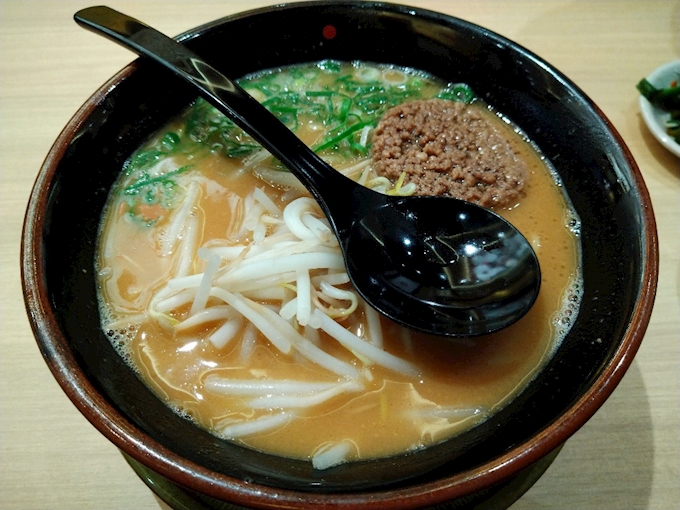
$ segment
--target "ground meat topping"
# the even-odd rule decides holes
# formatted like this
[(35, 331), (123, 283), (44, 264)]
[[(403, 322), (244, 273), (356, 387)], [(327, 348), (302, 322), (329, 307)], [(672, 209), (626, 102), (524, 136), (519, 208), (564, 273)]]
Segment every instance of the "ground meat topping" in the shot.
[(404, 103), (389, 110), (382, 118), (374, 133), (372, 148), (374, 167), (378, 174), (394, 181), (405, 171), (406, 177), (404, 183), (413, 182), (417, 188), (416, 195), (442, 195), (463, 199), (487, 207), (510, 205), (521, 197), (528, 174), (527, 166), (518, 156), (517, 151), (506, 134), (493, 123), (494, 119), (487, 118), (489, 113), (474, 105), (440, 99), (429, 99)]

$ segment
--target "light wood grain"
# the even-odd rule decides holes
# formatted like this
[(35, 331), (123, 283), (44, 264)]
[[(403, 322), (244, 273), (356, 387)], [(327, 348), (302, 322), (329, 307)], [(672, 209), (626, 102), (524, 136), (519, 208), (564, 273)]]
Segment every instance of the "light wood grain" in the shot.
[[(454, 15), (496, 31), (536, 52), (571, 78), (602, 108), (629, 146), (640, 167), (652, 197), (660, 237), (661, 271), (656, 305), (645, 340), (629, 372), (607, 403), (566, 445), (546, 475), (513, 506), (512, 510), (613, 509), (680, 509), (680, 357), (680, 160), (666, 152), (646, 131), (638, 111), (635, 82), (657, 66), (680, 57), (680, 2), (667, 0), (537, 1), (411, 0), (410, 4)], [(0, 7), (0, 495), (0, 509), (157, 509), (165, 507), (129, 468), (118, 451), (85, 420), (63, 394), (40, 357), (24, 311), (19, 270), (19, 249), (23, 214), (34, 178), (49, 147), (72, 114), (98, 86), (133, 58), (130, 53), (75, 26), (72, 13), (88, 4), (81, 1), (2, 0)], [(140, 2), (111, 0), (108, 5), (143, 19), (169, 34), (176, 34), (213, 19), (270, 3), (262, 0)]]

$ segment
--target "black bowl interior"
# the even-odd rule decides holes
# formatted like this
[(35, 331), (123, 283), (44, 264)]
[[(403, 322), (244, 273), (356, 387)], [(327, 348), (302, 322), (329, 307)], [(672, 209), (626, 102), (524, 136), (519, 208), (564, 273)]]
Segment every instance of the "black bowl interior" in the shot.
[[(505, 39), (467, 22), (430, 12), (387, 4), (330, 2), (315, 2), (262, 10), (217, 21), (182, 36), (185, 43), (232, 78), (265, 68), (328, 58), (383, 62), (423, 69), (451, 82), (468, 82), (480, 96), (518, 123), (554, 164), (582, 220), (582, 249), (585, 286), (581, 310), (570, 334), (549, 364), (523, 393), (492, 419), (456, 438), (423, 451), (387, 459), (355, 463), (317, 472), (306, 462), (283, 459), (245, 449), (220, 440), (174, 414), (129, 370), (100, 329), (93, 266), (99, 219), (110, 188), (124, 162), (142, 141), (190, 102), (195, 94), (158, 66), (142, 61), (106, 94), (80, 126), (56, 168), (50, 187), (42, 235), (45, 259), (36, 262), (44, 267), (51, 306), (75, 359), (98, 392), (141, 432), (185, 459), (219, 473), (275, 487), (324, 492), (366, 490), (435, 480), (485, 463), (523, 443), (557, 419), (592, 386), (622, 341), (644, 281), (645, 231), (640, 195), (631, 170), (632, 161), (606, 121), (574, 85), (531, 53)], [(331, 40), (322, 35), (327, 24), (337, 29)]]

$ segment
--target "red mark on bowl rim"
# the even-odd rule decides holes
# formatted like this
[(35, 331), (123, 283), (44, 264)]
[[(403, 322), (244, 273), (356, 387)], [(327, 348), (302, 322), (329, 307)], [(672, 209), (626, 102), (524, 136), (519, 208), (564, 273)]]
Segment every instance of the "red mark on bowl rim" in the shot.
[(325, 39), (330, 40), (334, 38), (337, 34), (337, 30), (334, 25), (330, 25), (323, 26), (322, 34)]

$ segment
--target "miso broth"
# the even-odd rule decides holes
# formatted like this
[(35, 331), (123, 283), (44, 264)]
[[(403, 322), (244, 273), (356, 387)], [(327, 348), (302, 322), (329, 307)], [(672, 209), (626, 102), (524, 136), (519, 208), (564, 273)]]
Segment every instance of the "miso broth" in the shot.
[(541, 264), (542, 284), (538, 300), (529, 313), (513, 326), (489, 336), (454, 340), (431, 337), (399, 327), (365, 306), (348, 284), (339, 250), (318, 207), (297, 181), (246, 135), (200, 99), (132, 156), (112, 191), (101, 223), (98, 266), (102, 327), (121, 354), (152, 389), (177, 412), (220, 437), (277, 455), (312, 460), (319, 470), (347, 460), (383, 457), (421, 448), (457, 434), (488, 418), (522, 390), (555, 350), (578, 310), (580, 291), (578, 220), (548, 162), (515, 126), (477, 99), (465, 85), (444, 83), (417, 71), (363, 63), (322, 62), (298, 67), (272, 70), (241, 79), (240, 83), (338, 170), (384, 193), (412, 194), (412, 186), (380, 178), (373, 172), (370, 151), (372, 130), (386, 109), (401, 102), (434, 97), (463, 102), (486, 113), (511, 142), (530, 172), (520, 201), (497, 211), (513, 223), (532, 243)]

